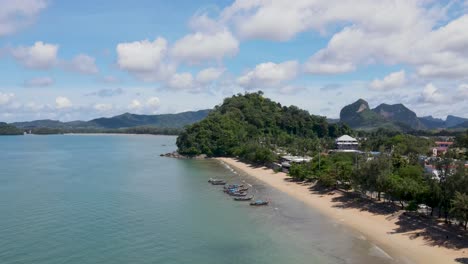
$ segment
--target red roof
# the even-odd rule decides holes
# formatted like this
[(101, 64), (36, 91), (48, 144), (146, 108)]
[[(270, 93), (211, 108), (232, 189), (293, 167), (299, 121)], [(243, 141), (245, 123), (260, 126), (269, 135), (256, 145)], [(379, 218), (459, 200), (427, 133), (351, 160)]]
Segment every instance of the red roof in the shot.
[(443, 145), (441, 144), (447, 145), (451, 145), (454, 143), (452, 142), (438, 141), (434, 142), (438, 145)]

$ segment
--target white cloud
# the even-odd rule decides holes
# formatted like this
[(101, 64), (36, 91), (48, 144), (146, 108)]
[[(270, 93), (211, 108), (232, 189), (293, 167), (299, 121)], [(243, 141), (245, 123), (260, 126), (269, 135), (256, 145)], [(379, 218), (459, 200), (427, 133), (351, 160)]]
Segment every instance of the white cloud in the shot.
[(10, 103), (15, 96), (15, 94), (11, 93), (4, 93), (0, 92), (0, 105), (5, 105)]
[(204, 84), (212, 82), (218, 79), (225, 71), (225, 69), (221, 68), (207, 68), (205, 69), (200, 71), (196, 76), (196, 81), (202, 84)]
[(401, 88), (406, 82), (406, 77), (405, 72), (406, 71), (402, 70), (400, 71), (391, 73), (383, 78), (382, 80), (378, 79), (374, 79), (369, 85), (371, 89), (380, 90), (389, 90), (397, 88)]
[(228, 57), (237, 54), (239, 47), (239, 42), (230, 32), (225, 29), (225, 30), (212, 33), (205, 33), (199, 32), (187, 35), (175, 43), (171, 51), (171, 53), (175, 59), (189, 63), (199, 63), (207, 61), (221, 61), (224, 57)]
[(138, 72), (148, 72), (156, 70), (158, 68), (164, 57), (167, 49), (167, 41), (163, 38), (158, 38), (152, 42), (148, 40), (138, 41), (127, 43), (122, 43), (118, 44), (116, 49), (118, 57), (117, 62), (120, 68), (126, 70)]
[(327, 46), (313, 54), (305, 66), (305, 71), (315, 74), (333, 74), (354, 71), (359, 65), (384, 64), (394, 65), (401, 64), (412, 66), (421, 78), (451, 78), (464, 79), (468, 70), (468, 37), (466, 33), (468, 22), (468, 13), (455, 18), (451, 17), (448, 10), (458, 8), (463, 9), (463, 3), (455, 1), (448, 2), (417, 0), (400, 1), (388, 0), (362, 0), (358, 1), (346, 0), (331, 1), (327, 0), (280, 0), (272, 1), (264, 0), (252, 1), (238, 0), (222, 11), (219, 21), (229, 25), (233, 25), (239, 35), (243, 38), (265, 39), (281, 41), (290, 40), (302, 32), (315, 31), (324, 36), (329, 32), (334, 32)]
[(160, 104), (159, 98), (157, 97), (151, 97), (146, 101), (146, 105), (149, 107), (153, 109), (158, 108)]
[(42, 10), (46, 8), (47, 4), (47, 0), (18, 0), (14, 1), (8, 0), (0, 0), (0, 37), (6, 35), (13, 33), (22, 28), (31, 24), (35, 20), (37, 16)]
[(112, 110), (113, 107), (112, 104), (98, 103), (93, 106), (94, 109), (100, 112), (106, 112)]
[(146, 102), (142, 102), (139, 100), (135, 99), (131, 101), (127, 108), (132, 111), (138, 113), (151, 113), (151, 114), (155, 113), (158, 108), (159, 110), (160, 104), (160, 99), (157, 97), (151, 97), (146, 100)]
[(428, 83), (424, 88), (420, 95), (419, 101), (422, 103), (435, 104), (439, 104), (444, 103), (448, 101), (448, 97), (435, 86), (431, 83)]
[(57, 97), (55, 101), (57, 110), (58, 109), (64, 109), (72, 107), (73, 106), (72, 102), (66, 97), (60, 96), (58, 97)]
[(133, 110), (138, 110), (142, 108), (143, 106), (141, 102), (139, 100), (135, 99), (134, 100), (133, 99), (129, 105), (128, 104), (128, 109)]
[(285, 81), (293, 79), (297, 76), (298, 72), (299, 65), (297, 61), (288, 61), (281, 63), (276, 63), (270, 62), (262, 63), (258, 65), (252, 70), (243, 75), (237, 79), (237, 83), (241, 86), (247, 89), (267, 88), (276, 87), (281, 84)]
[(57, 61), (57, 54), (59, 46), (57, 45), (44, 43), (44, 42), (39, 41), (35, 42), (33, 46), (27, 47), (22, 46), (22, 47), (13, 48), (11, 52), (13, 56), (19, 63), (28, 68), (37, 69), (42, 69), (40, 70), (48, 69), (56, 65)]
[(194, 79), (191, 73), (176, 73), (168, 80), (167, 85), (170, 88), (177, 90), (189, 90), (193, 88), (194, 84)]
[(192, 17), (189, 22), (189, 26), (193, 31), (198, 32), (212, 33), (221, 31), (225, 28), (224, 27), (220, 22), (210, 18), (206, 13), (202, 13), (204, 14), (197, 14)]
[(69, 70), (85, 74), (97, 74), (99, 71), (97, 66), (95, 62), (95, 58), (85, 54), (80, 54), (76, 56), (71, 60), (71, 61), (65, 64), (65, 68)]
[(37, 78), (33, 78), (25, 81), (24, 85), (28, 87), (45, 87), (50, 86), (54, 84), (54, 79), (53, 79), (50, 77), (39, 77)]
[(175, 70), (172, 65), (165, 64), (165, 60), (168, 47), (167, 46), (167, 41), (163, 38), (156, 38), (153, 42), (146, 40), (124, 43), (119, 43), (116, 48), (118, 58), (117, 59), (117, 63), (120, 69), (128, 71), (134, 74), (141, 79), (145, 81), (153, 81), (163, 79), (170, 75)]

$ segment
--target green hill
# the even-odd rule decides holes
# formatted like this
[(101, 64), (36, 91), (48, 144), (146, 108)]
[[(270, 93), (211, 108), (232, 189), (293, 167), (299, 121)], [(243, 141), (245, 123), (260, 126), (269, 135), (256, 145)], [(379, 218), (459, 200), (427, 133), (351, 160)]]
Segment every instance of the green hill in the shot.
[(218, 106), (203, 120), (188, 127), (178, 136), (177, 143), (179, 153), (186, 155), (194, 155), (205, 154), (209, 156), (238, 156), (254, 162), (264, 162), (274, 159), (272, 150), (276, 148), (288, 148), (288, 146), (297, 145), (304, 149), (315, 147), (317, 139), (330, 136), (334, 137), (351, 132), (347, 126), (340, 124), (329, 125), (325, 117), (311, 115), (306, 111), (293, 106), (288, 107), (264, 97), (262, 92), (254, 93), (240, 94), (225, 99), (222, 105)]
[(56, 129), (64, 129), (68, 130), (79, 129), (117, 129), (138, 127), (149, 126), (163, 128), (180, 128), (198, 121), (206, 117), (210, 110), (201, 110), (199, 111), (192, 111), (173, 114), (149, 115), (142, 115), (126, 113), (124, 114), (108, 118), (99, 118), (88, 121), (78, 121), (64, 122), (53, 120), (39, 120), (27, 122), (22, 122), (12, 123), (12, 125), (22, 129), (35, 129), (39, 128)]
[(340, 121), (345, 123), (352, 127), (371, 127), (380, 126), (386, 123), (385, 119), (370, 109), (368, 102), (362, 99), (360, 99), (355, 102), (342, 108), (340, 112)]
[(424, 129), (425, 127), (418, 118), (416, 114), (412, 111), (402, 104), (395, 104), (391, 105), (383, 103), (376, 107), (372, 111), (376, 113), (385, 119), (395, 122), (401, 123), (408, 126), (413, 129), (419, 130), (420, 129)]
[(0, 122), (0, 135), (22, 135), (23, 133), (23, 131), (14, 126), (10, 125), (6, 123)]

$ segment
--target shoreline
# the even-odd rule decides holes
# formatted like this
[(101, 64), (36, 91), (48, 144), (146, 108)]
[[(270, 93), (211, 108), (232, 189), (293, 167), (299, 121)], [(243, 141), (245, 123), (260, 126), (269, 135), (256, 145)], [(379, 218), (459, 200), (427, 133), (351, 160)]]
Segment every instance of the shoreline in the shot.
[(299, 183), (288, 181), (289, 177), (286, 173), (280, 172), (276, 173), (271, 169), (264, 167), (253, 167), (248, 164), (238, 161), (232, 158), (217, 158), (215, 159), (226, 164), (236, 170), (244, 173), (304, 203), (310, 207), (317, 210), (326, 216), (334, 220), (363, 234), (369, 241), (374, 242), (385, 249), (389, 251), (390, 255), (398, 256), (398, 260), (413, 263), (467, 263), (462, 261), (468, 261), (468, 248), (465, 247), (460, 249), (452, 248), (448, 248), (443, 245), (433, 245), (424, 235), (420, 236), (420, 234), (426, 231), (424, 226), (407, 230), (398, 230), (402, 227), (398, 224), (403, 211), (399, 211), (393, 214), (379, 214), (364, 210), (358, 207), (348, 207), (344, 206), (344, 195), (338, 191), (334, 191), (332, 195), (326, 194), (313, 193), (310, 189), (311, 185), (304, 185)]

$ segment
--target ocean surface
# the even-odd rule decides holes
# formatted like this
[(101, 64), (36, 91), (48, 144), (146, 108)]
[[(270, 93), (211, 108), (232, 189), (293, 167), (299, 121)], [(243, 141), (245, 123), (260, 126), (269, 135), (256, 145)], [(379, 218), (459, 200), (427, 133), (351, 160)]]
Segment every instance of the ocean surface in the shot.
[[(52, 136), (0, 136), (0, 264), (31, 263), (38, 264), (73, 263), (165, 263), (169, 264), (192, 263), (208, 264), (229, 263), (266, 263), (270, 264), (299, 263), (394, 263), (391, 257), (357, 233), (319, 214), (302, 203), (247, 176), (238, 174), (216, 161), (210, 160), (182, 160), (160, 157), (159, 154), (175, 150), (175, 137), (164, 136), (108, 135), (56, 135)], [(235, 202), (221, 191), (221, 187), (209, 185), (207, 181), (210, 177), (227, 179), (230, 183), (243, 182), (252, 185), (251, 191), (258, 198), (271, 199), (271, 206), (254, 208), (243, 202)]]

